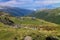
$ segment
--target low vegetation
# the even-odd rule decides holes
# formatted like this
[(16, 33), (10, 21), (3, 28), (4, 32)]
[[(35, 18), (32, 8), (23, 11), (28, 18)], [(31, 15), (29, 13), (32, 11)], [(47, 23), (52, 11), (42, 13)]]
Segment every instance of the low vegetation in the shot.
[[(33, 40), (47, 40), (48, 37), (53, 37), (53, 39), (55, 39), (60, 40), (60, 25), (53, 23), (45, 21), (44, 20), (33, 17), (18, 17), (10, 16), (9, 13), (7, 17), (7, 15), (2, 15), (4, 16), (0, 15), (0, 21), (1, 19), (0, 24), (0, 40), (16, 40), (14, 39), (19, 40), (25, 40), (23, 39), (27, 36), (31, 36)], [(8, 25), (11, 24), (13, 25)], [(8, 19), (5, 19), (6, 18)], [(3, 21), (2, 22), (2, 20), (3, 20)], [(5, 23), (6, 23), (6, 24), (5, 25)]]

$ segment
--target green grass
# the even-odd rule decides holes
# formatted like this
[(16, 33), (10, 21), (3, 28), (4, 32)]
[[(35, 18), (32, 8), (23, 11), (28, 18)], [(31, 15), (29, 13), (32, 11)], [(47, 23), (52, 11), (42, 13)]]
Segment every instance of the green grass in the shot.
[[(23, 40), (25, 36), (30, 35), (33, 39), (38, 40), (46, 40), (44, 39), (48, 36), (56, 36), (57, 38), (58, 34), (57, 36), (58, 33), (56, 33), (54, 34), (53, 32), (49, 33), (49, 31), (44, 32), (46, 31), (42, 31), (40, 32), (39, 30), (35, 30), (22, 28), (21, 29), (17, 28), (18, 29), (12, 28), (3, 28), (1, 29), (0, 30), (0, 40), (14, 40), (14, 39), (16, 36), (18, 40)], [(4, 31), (4, 29), (5, 29), (5, 30)], [(58, 38), (59, 38), (60, 37), (58, 37)]]
[[(44, 30), (46, 31), (42, 30), (35, 30), (28, 28), (29, 29), (23, 28), (12, 28), (11, 26), (7, 27), (9, 25), (5, 25), (2, 23), (0, 23), (0, 40), (14, 40), (15, 37), (17, 37), (17, 40), (23, 40), (25, 36), (29, 35), (35, 40), (46, 40), (44, 39), (48, 36), (54, 36), (58, 38), (60, 40), (60, 38), (56, 36), (59, 36), (60, 34), (60, 30), (58, 28), (60, 28), (60, 27), (57, 27), (57, 29), (59, 30), (52, 31), (48, 31)], [(55, 31), (56, 31), (56, 32), (55, 33)]]
[(37, 19), (37, 17), (35, 20), (24, 17), (24, 20), (18, 18), (12, 17), (9, 18), (17, 24), (28, 24), (39, 25), (50, 25), (55, 26), (53, 25), (57, 26), (58, 24), (53, 23), (45, 21), (41, 19)]
[[(28, 18), (23, 19), (25, 20), (18, 19), (14, 17), (10, 17), (10, 21), (11, 20), (15, 22), (15, 24), (19, 24), (20, 26), (20, 24), (25, 25), (29, 27), (31, 24), (34, 28), (36, 24), (39, 29), (39, 26), (37, 25), (43, 25), (43, 27), (48, 26), (49, 29), (49, 27), (54, 28), (56, 27), (56, 30), (51, 31), (43, 30), (37, 30), (36, 28), (36, 30), (28, 28), (13, 28), (12, 26), (6, 25), (0, 22), (0, 40), (14, 40), (15, 37), (17, 37), (17, 40), (23, 40), (25, 36), (29, 35), (35, 40), (46, 40), (44, 39), (48, 36), (56, 36), (54, 37), (60, 36), (60, 26), (57, 24), (52, 23), (44, 21), (45, 20), (37, 19), (33, 20)], [(57, 38), (60, 40), (59, 37)], [(51, 27), (51, 26), (52, 26), (53, 27)]]

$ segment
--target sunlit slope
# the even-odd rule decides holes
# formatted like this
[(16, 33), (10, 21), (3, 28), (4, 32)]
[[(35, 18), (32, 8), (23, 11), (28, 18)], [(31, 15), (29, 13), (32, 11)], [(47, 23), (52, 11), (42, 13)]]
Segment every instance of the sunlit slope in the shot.
[(57, 9), (49, 9), (39, 10), (34, 13), (33, 13), (29, 16), (32, 16), (45, 20), (53, 23), (60, 24), (60, 8), (55, 8)]
[(19, 17), (21, 18), (10, 17), (10, 19), (16, 23), (21, 24), (25, 24), (29, 25), (27, 24), (38, 25), (44, 25), (53, 26), (57, 26), (57, 24), (45, 21), (44, 20), (31, 17)]
[[(60, 37), (59, 36), (60, 36), (60, 26), (54, 23), (48, 22), (41, 19), (35, 18), (35, 17), (14, 17), (14, 16), (11, 16), (8, 14), (8, 15), (2, 15), (0, 16), (0, 40), (15, 40), (15, 38), (17, 38), (17, 40), (23, 40), (25, 36), (27, 36), (28, 35), (31, 36), (33, 40), (46, 40), (46, 37), (48, 37), (48, 36), (54, 36), (54, 37), (57, 37), (57, 39), (59, 39), (60, 40)], [(19, 25), (20, 27), (17, 26), (17, 28), (14, 28), (15, 27), (15, 25)], [(45, 29), (40, 30), (39, 28), (41, 27)], [(25, 27), (28, 27), (28, 28), (25, 28)], [(35, 29), (35, 27), (38, 27)], [(20, 27), (22, 27), (20, 28)], [(46, 29), (46, 28), (48, 28)], [(31, 29), (32, 28), (32, 29)], [(53, 29), (53, 30), (52, 29)]]

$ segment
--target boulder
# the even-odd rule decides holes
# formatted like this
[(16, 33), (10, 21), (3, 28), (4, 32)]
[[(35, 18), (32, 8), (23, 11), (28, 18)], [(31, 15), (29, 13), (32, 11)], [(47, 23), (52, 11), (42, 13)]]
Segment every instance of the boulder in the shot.
[(32, 37), (28, 36), (27, 36), (23, 39), (26, 40), (32, 40)]

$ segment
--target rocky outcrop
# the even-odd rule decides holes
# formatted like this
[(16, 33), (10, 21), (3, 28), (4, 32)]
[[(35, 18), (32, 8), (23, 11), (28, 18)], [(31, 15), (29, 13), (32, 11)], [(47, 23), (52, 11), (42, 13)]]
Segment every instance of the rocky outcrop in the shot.
[(0, 18), (0, 22), (1, 22), (7, 25), (12, 25), (10, 26), (14, 25), (14, 22), (8, 18), (6, 17), (4, 18)]

